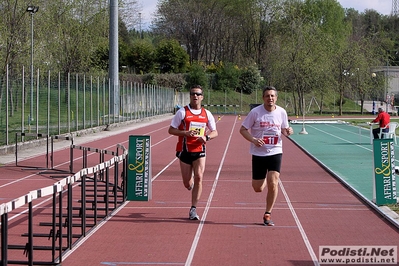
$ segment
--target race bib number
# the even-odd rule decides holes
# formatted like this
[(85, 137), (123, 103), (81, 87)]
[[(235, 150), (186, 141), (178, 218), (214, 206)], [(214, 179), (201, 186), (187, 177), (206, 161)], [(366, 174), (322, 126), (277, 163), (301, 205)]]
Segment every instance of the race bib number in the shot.
[(195, 122), (191, 122), (190, 125), (189, 130), (191, 131), (195, 131), (196, 136), (204, 136), (205, 134), (206, 123)]
[(278, 135), (263, 134), (263, 142), (264, 140), (265, 144), (272, 145), (276, 145), (278, 143), (279, 137)]

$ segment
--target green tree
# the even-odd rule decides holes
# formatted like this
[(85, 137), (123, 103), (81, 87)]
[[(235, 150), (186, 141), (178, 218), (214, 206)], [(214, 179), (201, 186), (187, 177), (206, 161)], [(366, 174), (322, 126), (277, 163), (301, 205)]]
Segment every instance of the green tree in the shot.
[(155, 49), (153, 45), (147, 40), (140, 39), (135, 41), (131, 46), (129, 51), (127, 55), (126, 62), (129, 68), (133, 69), (133, 73), (143, 74), (153, 71), (155, 67), (155, 63), (154, 59)]
[(235, 62), (239, 64), (243, 64), (248, 61), (253, 64), (252, 57), (256, 56), (256, 50), (257, 45), (253, 39), (256, 35), (257, 23), (255, 16), (256, 10), (256, 0), (205, 0), (201, 1), (189, 0), (185, 1), (173, 0), (160, 1), (155, 22), (155, 32), (177, 40), (185, 46), (190, 57), (190, 62), (201, 61), (207, 64), (216, 63), (226, 61)]
[(90, 65), (93, 70), (103, 71), (107, 71), (109, 67), (109, 46), (106, 44), (101, 45), (99, 44), (94, 52), (91, 54), (90, 59)]
[(6, 0), (1, 4), (0, 29), (0, 58), (1, 66), (0, 75), (5, 75), (7, 64), (10, 72), (13, 73), (13, 70), (21, 69), (23, 65), (29, 66), (29, 61), (30, 47), (30, 25), (31, 19), (29, 15), (26, 11), (26, 5), (20, 1)]
[(259, 71), (256, 67), (257, 66), (249, 66), (242, 70), (240, 75), (239, 78), (239, 87), (240, 91), (242, 88), (242, 92), (246, 94), (252, 94), (252, 92), (260, 88), (260, 85), (262, 81), (262, 78)]
[(221, 64), (216, 73), (216, 86), (214, 89), (222, 91), (235, 91), (239, 86), (240, 82), (239, 78), (240, 74), (240, 71), (237, 66), (231, 63), (227, 63), (225, 64)]
[[(36, 49), (36, 54), (39, 61), (38, 67), (42, 69), (50, 68), (54, 71), (60, 71), (64, 73), (79, 72), (85, 72), (90, 71), (91, 63), (90, 57), (97, 52), (99, 46), (102, 47), (108, 42), (109, 27), (108, 8), (108, 1), (103, 0), (99, 1), (89, 0), (91, 1), (49, 1), (40, 6), (40, 10), (36, 15), (38, 38), (38, 45), (44, 49)], [(47, 37), (49, 32), (51, 32), (51, 38)]]
[(336, 87), (332, 79), (325, 73), (330, 73), (334, 72), (331, 62), (333, 56), (340, 48), (345, 43), (345, 39), (349, 32), (344, 20), (344, 11), (340, 5), (335, 1), (321, 0), (308, 0), (303, 3), (298, 1), (286, 1), (283, 6), (284, 18), (277, 21), (274, 29), (279, 34), (281, 46), (277, 53), (281, 58), (276, 58), (274, 64), (279, 67), (274, 68), (280, 73), (273, 73), (277, 78), (278, 84), (292, 91), (294, 99), (297, 99), (295, 109), (296, 115), (305, 111), (305, 95), (308, 94), (314, 95), (319, 94), (322, 100), (324, 96), (328, 92), (325, 88), (335, 89)]
[(189, 57), (185, 50), (181, 47), (177, 41), (173, 40), (162, 40), (156, 50), (156, 57), (155, 59), (159, 67), (159, 71), (162, 73), (182, 73), (186, 72), (188, 64)]
[(187, 75), (187, 87), (189, 88), (194, 85), (201, 85), (204, 89), (208, 87), (209, 82), (206, 73), (204, 69), (204, 66), (197, 62), (195, 62), (190, 65), (188, 74)]

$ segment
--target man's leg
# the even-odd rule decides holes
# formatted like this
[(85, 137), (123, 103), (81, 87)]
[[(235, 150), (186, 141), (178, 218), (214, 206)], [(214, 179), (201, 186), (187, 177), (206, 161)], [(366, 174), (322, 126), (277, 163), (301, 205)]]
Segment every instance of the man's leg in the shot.
[(267, 170), (264, 166), (264, 163), (263, 158), (256, 156), (252, 156), (252, 186), (255, 192), (262, 192), (266, 186), (266, 178)]
[(278, 192), (278, 188), (279, 172), (275, 171), (269, 171), (266, 178), (267, 186), (266, 205), (266, 209), (263, 218), (263, 222), (265, 226), (274, 226), (274, 222), (271, 219), (271, 213), (275, 203), (277, 196)]
[(262, 192), (266, 186), (266, 179), (256, 180), (252, 179), (252, 186), (255, 192)]
[(205, 168), (206, 157), (201, 157), (194, 161), (193, 161), (194, 181), (194, 186), (192, 192), (192, 206), (197, 206), (197, 204), (201, 196), (202, 192), (202, 184), (203, 176)]
[(185, 162), (180, 161), (180, 166), (182, 178), (183, 183), (186, 188), (189, 189), (191, 188), (193, 183), (192, 176), (193, 167), (189, 164), (183, 163)]
[[(388, 133), (389, 132), (389, 128), (386, 128), (381, 131), (384, 133)], [(385, 137), (380, 137), (383, 138)], [(384, 134), (383, 136), (385, 136)]]
[(379, 139), (380, 128), (375, 128), (371, 131), (373, 132), (374, 139)]
[(266, 198), (266, 212), (272, 213), (271, 212), (274, 206), (278, 193), (278, 185), (279, 177), (280, 173), (276, 171), (269, 171), (267, 174), (267, 179), (266, 177), (267, 183), (267, 188), (268, 190)]

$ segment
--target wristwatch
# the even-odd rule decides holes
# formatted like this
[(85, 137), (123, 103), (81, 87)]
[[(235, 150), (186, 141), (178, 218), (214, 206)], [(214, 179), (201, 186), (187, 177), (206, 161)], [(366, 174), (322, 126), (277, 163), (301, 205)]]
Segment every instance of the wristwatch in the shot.
[(209, 141), (211, 139), (209, 135), (206, 135), (206, 141)]

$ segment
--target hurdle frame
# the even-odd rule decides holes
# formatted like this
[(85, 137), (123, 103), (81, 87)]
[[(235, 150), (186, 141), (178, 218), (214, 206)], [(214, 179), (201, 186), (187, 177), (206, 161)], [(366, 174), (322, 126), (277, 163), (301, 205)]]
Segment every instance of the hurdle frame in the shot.
[[(67, 140), (71, 141), (70, 147), (72, 146), (74, 142), (74, 138), (71, 136), (63, 136), (55, 135), (50, 137), (51, 143), (51, 152), (50, 156), (51, 168), (45, 170), (39, 173), (54, 174), (73, 174), (72, 167), (73, 155), (70, 151), (70, 156), (69, 171), (68, 171), (57, 169), (54, 168), (54, 140), (56, 139), (63, 140)], [(49, 172), (49, 170), (53, 170), (55, 172)]]
[[(48, 169), (49, 165), (49, 135), (40, 133), (32, 133), (20, 132), (16, 132), (15, 139), (15, 166), (20, 167), (24, 167), (28, 169), (41, 169), (45, 170)], [(41, 167), (27, 166), (23, 166), (18, 164), (18, 138), (19, 134), (21, 137), (21, 143), (22, 141), (22, 137), (31, 136), (36, 137), (36, 139), (41, 138), (46, 138), (46, 164), (45, 168)]]
[[(43, 171), (39, 173), (48, 173), (47, 171), (51, 170), (55, 171), (50, 173), (57, 174), (68, 174), (72, 173), (72, 163), (70, 162), (69, 168), (69, 172), (64, 170), (54, 169), (54, 140), (57, 139), (66, 140), (70, 140), (72, 146), (74, 141), (73, 136), (64, 136), (54, 135), (52, 136), (47, 134), (37, 133), (16, 132), (15, 143), (15, 166), (20, 167), (24, 170), (32, 169), (43, 170)], [(21, 142), (23, 137), (32, 136), (38, 138), (46, 138), (46, 152), (45, 150), (46, 163), (45, 167), (41, 167), (22, 165), (18, 164), (18, 136), (21, 136)], [(73, 160), (71, 153), (70, 155), (70, 160)], [(50, 167), (49, 165), (50, 162)]]

